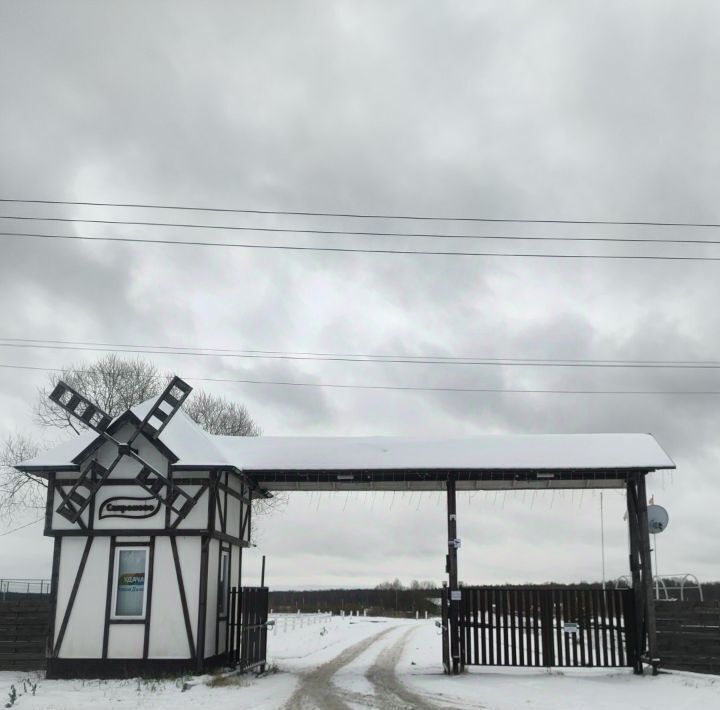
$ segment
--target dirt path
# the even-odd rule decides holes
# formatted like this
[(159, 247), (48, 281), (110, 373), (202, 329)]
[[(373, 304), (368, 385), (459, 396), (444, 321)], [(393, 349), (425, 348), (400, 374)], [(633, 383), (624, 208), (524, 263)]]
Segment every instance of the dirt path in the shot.
[(362, 703), (363, 698), (343, 691), (332, 684), (331, 679), (340, 669), (354, 660), (375, 643), (398, 627), (393, 626), (347, 648), (330, 661), (322, 665), (310, 672), (302, 675), (299, 686), (284, 706), (284, 710), (349, 710), (350, 706), (347, 701), (358, 704)]
[(409, 629), (393, 644), (382, 651), (375, 662), (369, 669), (366, 674), (367, 679), (372, 683), (375, 689), (374, 707), (390, 710), (438, 710), (439, 706), (424, 699), (408, 690), (399, 680), (396, 673), (396, 668), (408, 638), (415, 629)]
[[(397, 677), (396, 668), (408, 638), (414, 629), (409, 629), (393, 643), (382, 650), (377, 659), (365, 672), (365, 677), (373, 686), (375, 694), (365, 694), (342, 689), (332, 683), (332, 677), (341, 669), (355, 660), (363, 653), (391, 632), (397, 630), (400, 626), (393, 626), (347, 648), (330, 661), (307, 673), (301, 674), (300, 684), (284, 706), (282, 710), (349, 710), (352, 706), (364, 708), (374, 708), (378, 710), (439, 710), (441, 706), (424, 699), (408, 690)], [(357, 673), (362, 673), (363, 669), (359, 668)]]

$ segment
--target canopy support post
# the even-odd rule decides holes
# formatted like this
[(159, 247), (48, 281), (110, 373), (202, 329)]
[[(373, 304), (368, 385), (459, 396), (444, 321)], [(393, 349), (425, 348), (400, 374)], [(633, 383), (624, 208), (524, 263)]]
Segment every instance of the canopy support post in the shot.
[(647, 505), (647, 499), (645, 474), (640, 474), (637, 484), (638, 498), (638, 517), (640, 537), (640, 549), (642, 584), (642, 592), (644, 605), (648, 660), (652, 667), (653, 674), (657, 674), (660, 660), (657, 655), (656, 621), (653, 588), (653, 579)]
[(460, 646), (460, 629), (459, 625), (460, 611), (460, 591), (458, 581), (458, 562), (457, 551), (459, 544), (457, 537), (456, 479), (454, 473), (449, 473), (446, 486), (447, 492), (448, 551), (446, 569), (448, 577), (449, 615), (448, 621), (450, 642), (451, 674), (456, 675), (460, 673), (462, 669)]
[(644, 619), (640, 569), (639, 536), (639, 531), (637, 509), (637, 493), (636, 482), (634, 478), (629, 478), (626, 485), (627, 501), (627, 515), (629, 538), (629, 568), (631, 573), (634, 604), (634, 620), (633, 669), (635, 674), (641, 675), (643, 671), (641, 657), (644, 650)]
[(652, 570), (647, 508), (645, 473), (627, 480), (627, 509), (630, 544), (630, 567), (634, 595), (635, 611), (635, 633), (636, 649), (633, 667), (636, 674), (643, 674), (643, 654), (653, 669), (653, 673), (657, 673), (658, 666), (655, 611), (652, 584)]

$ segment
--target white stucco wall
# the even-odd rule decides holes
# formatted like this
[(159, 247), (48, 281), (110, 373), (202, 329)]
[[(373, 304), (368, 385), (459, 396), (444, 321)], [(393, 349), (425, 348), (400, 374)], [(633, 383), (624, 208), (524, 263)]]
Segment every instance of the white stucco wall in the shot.
[[(93, 540), (74, 604), (69, 619), (59, 655), (60, 658), (101, 658), (104, 626), (110, 540), (99, 536)], [(61, 563), (58, 587), (58, 612), (56, 617), (55, 632), (57, 638), (73, 584), (86, 542), (86, 538), (63, 538), (61, 545)]]
[(197, 631), (199, 611), (200, 577), (201, 541), (199, 537), (177, 537), (178, 551), (185, 589), (194, 641), (197, 647)]
[(204, 656), (207, 657), (215, 655), (216, 624), (217, 608), (217, 588), (219, 541), (215, 540), (211, 540), (209, 545), (208, 568), (207, 591), (206, 624), (206, 639)]
[(145, 628), (143, 624), (111, 624), (109, 630), (108, 653), (108, 658), (118, 658), (135, 659), (143, 657), (144, 632)]
[[(152, 602), (150, 623), (149, 658), (187, 658), (191, 656), (182, 609), (181, 599), (172, 552), (170, 538), (160, 537), (156, 540), (155, 551)], [(183, 575), (183, 582), (187, 590), (188, 584), (197, 587), (197, 575)], [(183, 553), (190, 546), (183, 545)], [(178, 556), (182, 558), (179, 544)], [(191, 626), (195, 639), (195, 627)]]

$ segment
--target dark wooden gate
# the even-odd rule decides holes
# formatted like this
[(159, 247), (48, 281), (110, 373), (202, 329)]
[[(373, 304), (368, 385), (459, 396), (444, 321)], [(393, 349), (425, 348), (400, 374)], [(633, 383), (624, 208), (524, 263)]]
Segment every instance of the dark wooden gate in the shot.
[[(561, 667), (612, 667), (633, 666), (637, 657), (637, 647), (634, 630), (634, 601), (632, 590), (573, 589), (462, 587), (459, 616), (456, 624), (459, 637), (461, 665)], [(443, 600), (443, 624), (448, 615), (446, 595)], [(453, 619), (448, 618), (449, 637), (453, 635)], [(443, 659), (448, 657), (447, 643), (444, 638)]]
[(706, 673), (720, 674), (720, 601), (660, 601), (655, 603), (657, 626), (658, 654), (664, 668)]
[(264, 672), (266, 663), (268, 616), (268, 587), (232, 587), (230, 594), (230, 602), (227, 626), (228, 649), (227, 654), (228, 665), (238, 666), (242, 671), (253, 670)]

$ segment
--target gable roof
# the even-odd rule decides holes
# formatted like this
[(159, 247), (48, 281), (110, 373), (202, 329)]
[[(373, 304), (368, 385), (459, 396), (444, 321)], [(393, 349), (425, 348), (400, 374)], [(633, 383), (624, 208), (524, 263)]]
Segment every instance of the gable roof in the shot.
[[(675, 464), (650, 434), (493, 435), (445, 438), (422, 437), (242, 437), (210, 435), (180, 409), (162, 432), (156, 444), (170, 457), (176, 470), (188, 469), (233, 468), (239, 471), (392, 471), (471, 470), (480, 471), (539, 470), (570, 471), (587, 470), (651, 470), (675, 468)], [(93, 432), (87, 433), (17, 465), (19, 470), (39, 472), (77, 470), (81, 462), (105, 440)], [(153, 399), (146, 401), (113, 420), (108, 431), (117, 431), (127, 422), (140, 423), (154, 403)]]
[[(162, 432), (161, 436), (154, 442), (168, 458), (175, 463), (181, 462), (187, 466), (208, 468), (229, 467), (234, 466), (214, 444), (212, 435), (208, 434), (183, 411), (179, 410)], [(74, 438), (17, 465), (18, 470), (26, 471), (77, 470), (80, 463), (104, 443), (105, 439), (92, 431), (87, 431)], [(114, 419), (108, 427), (108, 433), (114, 434), (126, 424), (130, 423), (139, 425), (157, 399), (152, 398), (128, 410)]]

